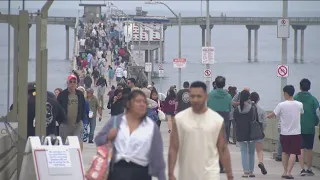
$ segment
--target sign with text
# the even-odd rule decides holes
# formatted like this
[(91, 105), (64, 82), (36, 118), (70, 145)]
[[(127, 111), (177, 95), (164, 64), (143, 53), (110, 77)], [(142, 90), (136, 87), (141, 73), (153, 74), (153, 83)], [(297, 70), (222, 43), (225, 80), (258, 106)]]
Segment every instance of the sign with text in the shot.
[(177, 58), (173, 59), (173, 67), (176, 68), (185, 68), (186, 66), (186, 59), (184, 58)]
[(278, 19), (277, 28), (277, 37), (280, 38), (289, 38), (290, 35), (289, 31), (290, 33), (290, 28), (289, 19)]
[(145, 64), (145, 72), (152, 72), (152, 63), (148, 62), (146, 63)]
[(202, 47), (202, 64), (214, 64), (215, 55), (215, 51), (214, 47)]
[(62, 168), (71, 167), (70, 154), (68, 149), (54, 149), (50, 150), (47, 150), (46, 153), (47, 161), (49, 169), (50, 168)]

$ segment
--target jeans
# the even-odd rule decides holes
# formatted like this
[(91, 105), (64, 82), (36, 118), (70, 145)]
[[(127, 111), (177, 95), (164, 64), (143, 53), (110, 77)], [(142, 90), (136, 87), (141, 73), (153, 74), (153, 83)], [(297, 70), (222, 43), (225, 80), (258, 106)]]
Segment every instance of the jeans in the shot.
[(256, 142), (254, 141), (250, 141), (252, 142), (239, 142), (240, 146), (241, 156), (243, 171), (246, 173), (252, 173), (254, 172), (255, 156), (255, 150)]
[(226, 137), (227, 142), (228, 142), (230, 137), (231, 123), (232, 125), (232, 129), (233, 127), (232, 132), (233, 133), (232, 136), (233, 134), (232, 140), (233, 138), (233, 143), (237, 142), (236, 141), (236, 127), (235, 120), (233, 119), (231, 120), (225, 121), (225, 125)]
[(90, 129), (89, 136), (89, 141), (92, 141), (94, 136), (94, 132), (96, 127), (96, 117), (92, 117), (94, 118), (89, 118), (89, 125)]

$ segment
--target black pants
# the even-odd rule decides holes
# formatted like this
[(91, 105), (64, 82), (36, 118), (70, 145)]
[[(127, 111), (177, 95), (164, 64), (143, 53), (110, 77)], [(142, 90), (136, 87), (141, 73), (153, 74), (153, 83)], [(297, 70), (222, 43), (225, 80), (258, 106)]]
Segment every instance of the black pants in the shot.
[(148, 167), (144, 167), (131, 162), (129, 162), (129, 163), (123, 160), (120, 161), (114, 164), (112, 171), (110, 172), (108, 180), (152, 180), (152, 178), (148, 173)]
[(160, 129), (161, 123), (161, 121), (159, 120), (157, 121), (156, 122), (156, 123)]

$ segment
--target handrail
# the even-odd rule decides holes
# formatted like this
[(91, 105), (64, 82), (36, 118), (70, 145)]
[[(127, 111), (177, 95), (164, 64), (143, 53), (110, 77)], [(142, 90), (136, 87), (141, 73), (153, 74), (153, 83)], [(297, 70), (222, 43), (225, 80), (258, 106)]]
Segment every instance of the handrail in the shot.
[[(244, 21), (248, 21), (244, 23), (269, 24), (276, 24), (277, 20), (282, 18), (280, 17), (211, 17), (210, 19), (211, 23), (234, 23), (234, 24), (243, 22)], [(320, 17), (289, 17), (290, 23), (290, 24), (319, 25), (320, 25)], [(59, 24), (72, 25), (76, 23), (78, 18), (74, 17), (55, 17), (51, 16), (53, 17), (48, 17), (48, 23), (51, 24)], [(183, 17), (181, 18), (182, 24), (193, 24), (197, 25), (200, 24), (205, 23), (205, 17)], [(177, 21), (176, 17), (167, 17), (168, 21), (169, 19), (169, 24), (177, 24), (178, 21)], [(30, 22), (34, 24), (36, 19), (34, 15), (30, 15)], [(4, 20), (0, 20), (1, 23)]]

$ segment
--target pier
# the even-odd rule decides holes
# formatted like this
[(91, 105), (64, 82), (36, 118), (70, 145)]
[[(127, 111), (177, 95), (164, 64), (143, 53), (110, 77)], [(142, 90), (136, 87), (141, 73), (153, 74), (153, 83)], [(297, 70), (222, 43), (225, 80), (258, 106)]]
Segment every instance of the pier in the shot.
[[(210, 17), (211, 30), (215, 25), (240, 25), (245, 26), (248, 30), (248, 57), (247, 55), (248, 62), (258, 62), (258, 31), (261, 26), (269, 26), (273, 25), (276, 26), (278, 19), (281, 19), (281, 17)], [(320, 17), (290, 17), (289, 22), (294, 31), (294, 62), (298, 62), (298, 58), (302, 64), (304, 60), (304, 39), (305, 29), (309, 26), (320, 26)], [(64, 17), (52, 16), (47, 18), (47, 25), (62, 25), (66, 26), (66, 32), (67, 36), (66, 43), (66, 54), (69, 54), (69, 42), (68, 37), (69, 31), (69, 27), (74, 28), (76, 23), (76, 17)], [(206, 17), (181, 17), (181, 26), (200, 26), (202, 35), (202, 47), (205, 43)], [(166, 25), (164, 31), (167, 27), (178, 26), (178, 19), (175, 17), (166, 17), (168, 18), (159, 19), (162, 23)], [(31, 25), (36, 23), (36, 16), (29, 14), (29, 24)], [(144, 17), (131, 16), (130, 20), (142, 22), (144, 21)], [(298, 50), (298, 43), (297, 39), (298, 35), (298, 31), (300, 31), (300, 54), (299, 59), (297, 54)], [(4, 15), (0, 15), (0, 23), (5, 23), (9, 19)], [(252, 30), (254, 32), (253, 59), (252, 56)], [(130, 18), (120, 18), (124, 21)], [(164, 57), (163, 55), (161, 61), (164, 61)], [(66, 60), (70, 58), (66, 56)]]

